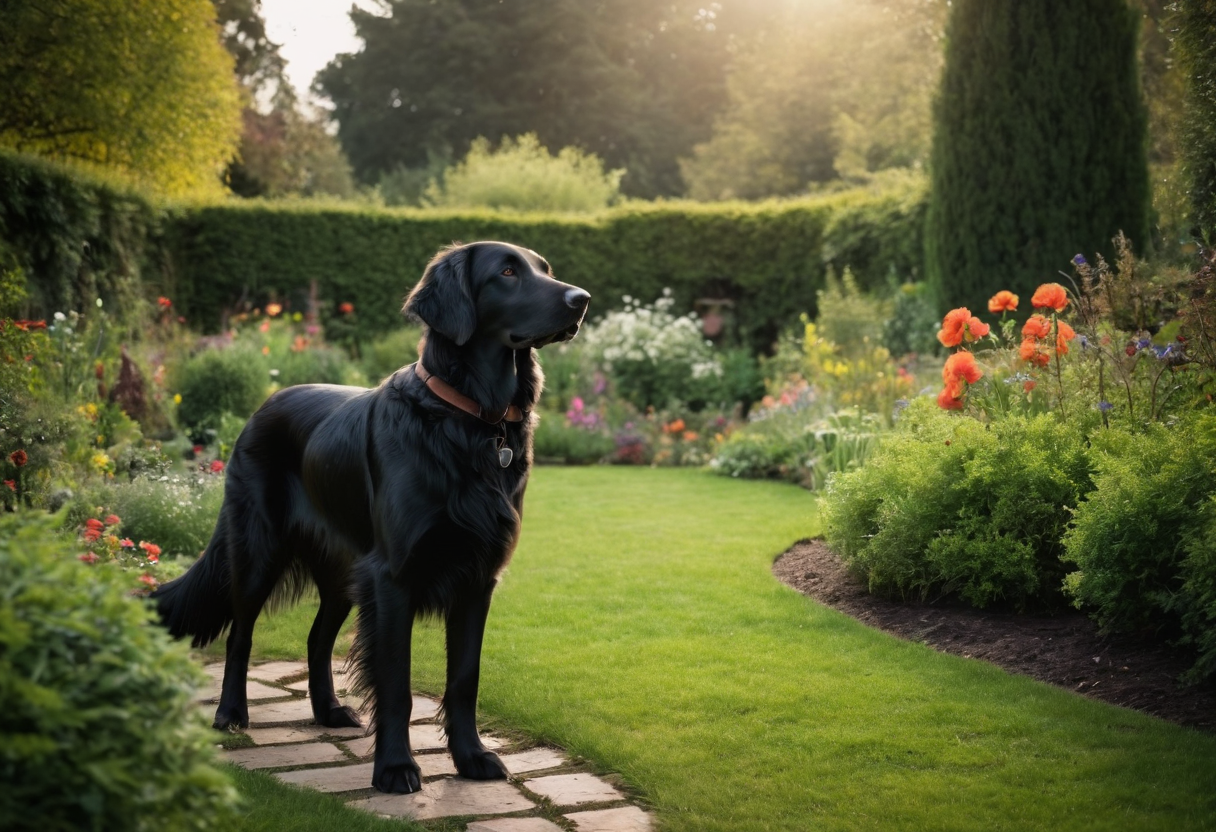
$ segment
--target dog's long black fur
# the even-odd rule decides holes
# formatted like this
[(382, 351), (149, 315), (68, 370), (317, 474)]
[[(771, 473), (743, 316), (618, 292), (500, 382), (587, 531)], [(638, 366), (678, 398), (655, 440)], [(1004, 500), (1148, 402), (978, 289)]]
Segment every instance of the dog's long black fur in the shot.
[[(548, 263), (532, 251), (501, 243), (476, 243), (440, 251), (407, 299), (404, 311), (425, 323), (421, 355), (426, 368), (492, 413), (513, 404), (525, 413), (524, 421), (492, 424), (457, 409), (431, 392), (410, 364), (373, 389), (308, 384), (278, 391), (253, 415), (237, 442), (228, 466), (224, 501), (215, 531), (201, 559), (186, 574), (154, 592), (161, 619), (176, 637), (191, 636), (196, 647), (211, 642), (230, 626), (224, 681), (215, 719), (216, 728), (247, 727), (246, 676), (255, 620), (272, 596), (294, 600), (312, 579), (319, 591), (320, 607), (308, 638), (309, 693), (316, 722), (326, 726), (359, 726), (358, 714), (337, 701), (329, 661), (338, 631), (355, 602), (359, 605), (358, 631), (351, 657), (359, 688), (373, 705), (376, 734), (373, 786), (385, 792), (408, 792), (420, 789), (420, 775), (409, 746), (411, 628), (418, 613), (436, 613), (446, 619), (448, 664), (443, 713), (449, 748), (460, 775), (478, 780), (506, 777), (503, 765), (480, 741), (475, 723), (481, 644), (493, 589), (518, 540), (525, 487), (532, 461), (531, 438), (543, 379), (533, 351), (538, 347), (574, 336), (587, 310), (589, 294), (554, 279)], [(502, 468), (497, 446), (502, 436), (514, 459)]]

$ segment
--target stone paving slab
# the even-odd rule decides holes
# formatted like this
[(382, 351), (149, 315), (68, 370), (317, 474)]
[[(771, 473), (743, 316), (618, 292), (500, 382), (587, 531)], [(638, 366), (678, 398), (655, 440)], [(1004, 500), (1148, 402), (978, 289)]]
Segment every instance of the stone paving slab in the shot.
[[(413, 752), (447, 749), (446, 740), (442, 733), (441, 726), (434, 724), (410, 725), (410, 747)], [(374, 746), (374, 734), (347, 742), (347, 747), (358, 757), (365, 757), (372, 753)], [(490, 750), (502, 747), (504, 741), (492, 736), (482, 736), (483, 745)]]
[(652, 832), (653, 826), (650, 815), (635, 806), (570, 813), (564, 816), (574, 823), (578, 832)]
[(558, 767), (566, 764), (567, 760), (563, 755), (548, 748), (535, 748), (522, 752), (499, 757), (511, 774), (518, 774)]
[[(254, 701), (281, 698), (289, 695), (287, 691), (277, 688), (271, 687), (254, 680), (248, 680), (246, 687), (247, 701)], [(221, 694), (221, 682), (217, 681), (199, 690), (194, 701), (200, 702), (213, 703), (217, 702)]]
[(346, 738), (364, 737), (368, 729), (364, 727), (352, 728), (333, 728), (316, 725), (304, 725), (246, 729), (245, 733), (259, 746), (286, 743), (295, 743), (319, 739), (322, 735)]
[(313, 720), (313, 713), (310, 701), (305, 698), (298, 698), (289, 701), (258, 705), (249, 708), (249, 721), (251, 725), (270, 725)]
[(281, 679), (297, 675), (306, 671), (307, 667), (305, 663), (300, 661), (276, 661), (263, 664), (249, 666), (247, 675), (251, 678), (267, 682), (275, 682)]
[[(284, 782), (330, 793), (371, 789), (374, 763), (369, 762), (352, 765), (300, 770), (289, 772), (280, 772), (274, 776)], [(456, 770), (448, 754), (424, 754), (414, 757), (420, 768), (422, 778), (428, 778), (456, 774)]]
[(225, 752), (224, 757), (227, 761), (248, 769), (259, 769), (338, 762), (347, 759), (346, 755), (335, 746), (329, 743), (307, 743), (303, 744), (236, 749)]
[(425, 820), (435, 818), (468, 815), (505, 814), (533, 809), (536, 805), (520, 793), (514, 786), (504, 781), (473, 781), (460, 778), (446, 778), (425, 783), (421, 791), (407, 795), (378, 794), (366, 799), (352, 801), (349, 805), (379, 814)]
[(591, 774), (579, 773), (546, 776), (525, 781), (524, 786), (531, 791), (547, 798), (559, 806), (573, 806), (582, 804), (620, 800), (625, 797), (610, 784)]
[[(335, 671), (332, 675), (333, 683), (336, 692), (348, 689), (353, 682), (347, 675), (339, 671)], [(289, 690), (298, 691), (308, 693), (309, 680), (306, 678), (286, 685)]]
[(473, 822), (468, 825), (466, 832), (564, 832), (561, 827), (546, 819), (537, 817), (526, 817), (524, 818), (499, 818)]

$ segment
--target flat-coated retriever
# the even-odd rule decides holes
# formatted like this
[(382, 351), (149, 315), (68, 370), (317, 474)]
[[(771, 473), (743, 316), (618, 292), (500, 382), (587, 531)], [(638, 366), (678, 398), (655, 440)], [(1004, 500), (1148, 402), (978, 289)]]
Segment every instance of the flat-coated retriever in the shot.
[(360, 725), (358, 715), (335, 698), (330, 662), (335, 639), (354, 602), (360, 606), (352, 660), (358, 689), (373, 707), (376, 740), (373, 786), (388, 793), (419, 790), (420, 774), (409, 747), (411, 629), (417, 613), (435, 613), (446, 617), (447, 679), (442, 711), (449, 749), (459, 774), (472, 779), (505, 778), (503, 763), (479, 739), (475, 719), (482, 640), (493, 589), (518, 540), (524, 492), (532, 460), (531, 439), (543, 379), (533, 349), (574, 337), (590, 303), (588, 292), (553, 279), (550, 265), (533, 251), (502, 243), (484, 242), (448, 248), (434, 257), (405, 303), (404, 311), (425, 324), (420, 362), (399, 370), (374, 389), (304, 384), (278, 391), (252, 416), (235, 445), (228, 467), (224, 499), (217, 526), (203, 556), (187, 573), (154, 592), (162, 620), (176, 637), (191, 635), (195, 646), (207, 645), (231, 624), (222, 692), (214, 723), (218, 728), (247, 727), (246, 675), (255, 621), (269, 598), (294, 600), (312, 579), (320, 594), (320, 608), (308, 638), (309, 693), (316, 723), (331, 727)]

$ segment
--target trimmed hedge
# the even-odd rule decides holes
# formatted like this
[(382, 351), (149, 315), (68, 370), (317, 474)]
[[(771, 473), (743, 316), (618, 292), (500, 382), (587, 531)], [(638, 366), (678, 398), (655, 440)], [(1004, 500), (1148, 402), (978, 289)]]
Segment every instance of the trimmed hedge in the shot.
[(15, 249), (37, 289), (38, 312), (49, 313), (145, 281), (144, 293), (166, 293), (196, 326), (212, 330), (220, 327), (224, 311), (247, 301), (258, 305), (271, 296), (302, 308), (314, 280), (322, 300), (355, 303), (362, 324), (374, 333), (399, 326), (401, 301), (437, 249), (455, 240), (500, 239), (534, 248), (553, 263), (558, 277), (592, 292), (593, 316), (620, 305), (623, 294), (650, 302), (671, 287), (679, 309), (690, 309), (699, 297), (732, 299), (739, 342), (767, 349), (778, 332), (804, 312), (812, 313), (827, 270), (850, 268), (864, 288), (884, 285), (889, 274), (915, 279), (921, 272), (925, 186), (914, 180), (882, 191), (858, 190), (797, 200), (760, 203), (632, 203), (591, 217), (377, 208), (347, 204), (247, 201), (157, 207), (128, 191), (43, 163), (4, 153), (0, 158), (0, 240)]

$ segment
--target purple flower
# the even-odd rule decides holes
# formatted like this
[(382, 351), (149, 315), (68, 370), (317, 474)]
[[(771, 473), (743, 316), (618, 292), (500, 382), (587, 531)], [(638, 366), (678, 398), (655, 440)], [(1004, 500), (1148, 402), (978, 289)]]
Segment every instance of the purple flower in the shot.
[(1140, 338), (1136, 343), (1137, 348), (1140, 350), (1146, 350), (1151, 348), (1152, 344), (1151, 339), (1147, 338)]
[(1078, 341), (1083, 350), (1089, 348), (1089, 343), (1088, 339), (1085, 335), (1081, 334), (1078, 337)]
[(1153, 350), (1156, 356), (1159, 360), (1163, 360), (1169, 357), (1174, 352), (1174, 344), (1170, 344), (1163, 347), (1154, 347)]
[(1107, 401), (1102, 401), (1097, 404), (1097, 408), (1103, 413), (1107, 413), (1114, 409), (1114, 405)]
[(1075, 266), (1079, 267), (1087, 265), (1087, 260), (1082, 254), (1078, 253), (1072, 260), (1072, 262)]

